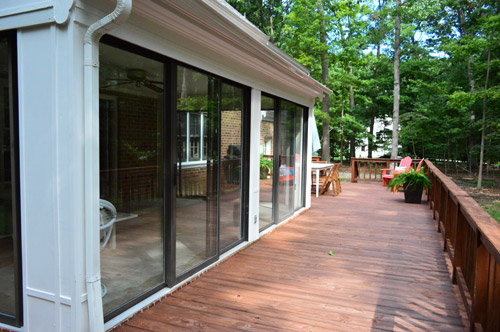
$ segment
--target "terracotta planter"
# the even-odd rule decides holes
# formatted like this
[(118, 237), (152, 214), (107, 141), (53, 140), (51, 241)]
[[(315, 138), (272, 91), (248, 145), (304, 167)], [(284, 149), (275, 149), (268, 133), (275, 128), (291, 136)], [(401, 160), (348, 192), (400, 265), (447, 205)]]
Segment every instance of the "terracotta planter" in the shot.
[(404, 186), (404, 191), (405, 201), (406, 203), (421, 204), (423, 189), (423, 184), (419, 184), (410, 186), (406, 183)]

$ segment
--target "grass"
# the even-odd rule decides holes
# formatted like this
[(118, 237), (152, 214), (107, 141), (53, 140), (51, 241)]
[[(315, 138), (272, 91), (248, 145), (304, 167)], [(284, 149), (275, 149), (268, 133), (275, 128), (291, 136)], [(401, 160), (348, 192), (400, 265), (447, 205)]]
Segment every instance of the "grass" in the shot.
[(482, 206), (496, 221), (500, 223), (500, 201), (495, 201), (490, 204), (482, 204)]
[[(487, 187), (492, 187), (496, 184), (495, 183), (494, 181), (482, 180), (482, 186)], [(470, 186), (476, 187), (478, 182), (477, 179), (472, 183), (472, 185)]]

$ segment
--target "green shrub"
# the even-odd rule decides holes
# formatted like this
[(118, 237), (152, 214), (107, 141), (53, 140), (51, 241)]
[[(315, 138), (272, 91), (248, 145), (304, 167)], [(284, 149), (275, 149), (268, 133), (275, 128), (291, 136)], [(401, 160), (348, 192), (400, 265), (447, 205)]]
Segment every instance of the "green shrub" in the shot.
[(406, 183), (410, 187), (416, 186), (423, 183), (423, 189), (429, 189), (431, 186), (431, 182), (428, 178), (424, 172), (424, 167), (422, 167), (418, 170), (411, 169), (407, 172), (400, 173), (396, 175), (391, 180), (388, 185), (388, 190), (393, 192), (397, 192), (400, 186), (404, 186)]

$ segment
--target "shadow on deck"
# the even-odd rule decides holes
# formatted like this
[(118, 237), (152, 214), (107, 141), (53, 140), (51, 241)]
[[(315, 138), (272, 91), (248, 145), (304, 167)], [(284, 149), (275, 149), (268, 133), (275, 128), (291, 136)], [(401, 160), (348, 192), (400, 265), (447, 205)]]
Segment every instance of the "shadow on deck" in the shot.
[(428, 204), (404, 204), (403, 194), (391, 194), (380, 185), (343, 183), (343, 193), (335, 198), (329, 195), (313, 199), (311, 210), (270, 233), (147, 310), (135, 316), (114, 331), (232, 331), (240, 330), (276, 331), (466, 331), (463, 311), (459, 306), (457, 291), (451, 282), (449, 270)]

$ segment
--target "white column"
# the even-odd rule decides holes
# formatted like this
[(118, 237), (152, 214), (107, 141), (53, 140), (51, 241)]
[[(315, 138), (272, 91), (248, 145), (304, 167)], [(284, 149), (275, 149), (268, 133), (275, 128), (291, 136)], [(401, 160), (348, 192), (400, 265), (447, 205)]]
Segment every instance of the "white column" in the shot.
[(249, 188), (250, 192), (249, 197), (249, 210), (248, 233), (248, 238), (249, 242), (255, 241), (259, 236), (259, 200), (260, 182), (259, 178), (260, 164), (260, 156), (259, 152), (260, 138), (261, 90), (251, 89), (251, 118), (250, 147)]
[(307, 160), (306, 167), (306, 177), (305, 206), (306, 208), (311, 206), (311, 174), (312, 152), (312, 129), (316, 124), (314, 120), (313, 113), (313, 107), (310, 107), (309, 110), (308, 117), (307, 140), (307, 149), (306, 162)]
[(85, 315), (82, 302), (85, 298), (83, 278), (83, 217), (85, 213), (83, 203), (83, 104), (81, 100), (83, 64), (81, 58), (83, 42), (78, 39), (83, 34), (73, 22), (63, 26), (47, 25), (18, 30), (19, 124), (20, 176), (23, 289), (24, 331), (84, 331), (89, 330), (81, 317)]

